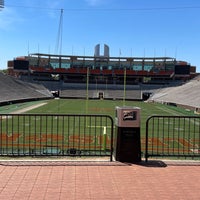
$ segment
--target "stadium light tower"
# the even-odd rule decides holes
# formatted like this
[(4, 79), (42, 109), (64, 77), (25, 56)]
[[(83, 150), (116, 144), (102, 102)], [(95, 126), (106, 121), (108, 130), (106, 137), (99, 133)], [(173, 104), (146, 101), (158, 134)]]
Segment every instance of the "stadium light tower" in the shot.
[(4, 0), (0, 0), (0, 11), (3, 7), (4, 9)]

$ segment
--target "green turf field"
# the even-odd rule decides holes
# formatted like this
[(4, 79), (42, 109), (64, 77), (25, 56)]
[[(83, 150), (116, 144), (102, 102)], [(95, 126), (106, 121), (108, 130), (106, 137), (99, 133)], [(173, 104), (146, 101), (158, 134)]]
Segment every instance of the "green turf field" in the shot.
[[(116, 106), (124, 106), (124, 102), (123, 101), (115, 100), (117, 101), (111, 100), (87, 100), (89, 101), (78, 99), (54, 99), (52, 100), (48, 100), (46, 105), (43, 106), (29, 111), (26, 113), (44, 113), (51, 114), (55, 113), (64, 114), (106, 114), (110, 115), (114, 117), (115, 109)], [(149, 103), (137, 101), (127, 101), (126, 100), (125, 105), (126, 106), (140, 107), (142, 112), (142, 118), (145, 118), (152, 115), (189, 115), (193, 115), (193, 111), (187, 111), (183, 109), (171, 106), (169, 106), (161, 104), (153, 103)]]
[[(56, 114), (54, 113), (63, 114), (103, 114), (110, 115), (114, 120), (115, 116), (115, 107), (118, 106), (124, 106), (124, 101), (115, 100), (117, 101), (111, 100), (91, 100), (87, 101), (82, 99), (55, 99), (53, 100), (48, 100), (46, 105), (37, 108), (29, 111), (26, 113), (37, 113)], [(147, 118), (153, 115), (169, 115), (171, 116), (194, 115), (192, 111), (187, 111), (183, 109), (171, 106), (161, 104), (153, 103), (149, 103), (137, 101), (126, 101), (125, 106), (130, 106), (137, 107), (141, 108), (141, 126), (143, 131), (144, 129)]]
[[(95, 118), (95, 117), (82, 119), (73, 117), (62, 118), (59, 114), (87, 114), (85, 115), (94, 114), (110, 115), (114, 121), (115, 115), (115, 106), (129, 106), (141, 108), (141, 136), (142, 150), (144, 153), (146, 128), (146, 122), (149, 117), (153, 115), (168, 116), (184, 116), (189, 115), (194, 116), (194, 113), (177, 107), (154, 103), (148, 103), (137, 101), (130, 101), (98, 100), (62, 99), (53, 99), (49, 100), (23, 103), (6, 106), (2, 106), (0, 109), (0, 113), (12, 113), (17, 111), (23, 111), (29, 114), (34, 114), (33, 117), (25, 116), (10, 116), (8, 114), (6, 119), (2, 117), (1, 132), (1, 145), (10, 148), (10, 152), (17, 151), (30, 152), (30, 149), (36, 149), (41, 152), (42, 148), (49, 146), (57, 146), (63, 151), (71, 147), (81, 147), (81, 141), (84, 141), (84, 148), (107, 149), (110, 144), (111, 125), (108, 119)], [(178, 148), (178, 152), (185, 152), (185, 147), (188, 147), (186, 152), (198, 151), (200, 145), (199, 140), (199, 136), (194, 134), (200, 130), (199, 125), (199, 120), (191, 119), (184, 120), (183, 123), (179, 120), (169, 119), (160, 121), (158, 118), (159, 121), (154, 123), (156, 127), (149, 136), (149, 142), (153, 151), (156, 147), (156, 151), (173, 152), (175, 148)], [(103, 133), (106, 126), (107, 140), (103, 139)], [(49, 115), (48, 117), (36, 115), (38, 114)], [(35, 108), (32, 107), (43, 104), (42, 106)], [(25, 107), (28, 110), (24, 111)], [(50, 115), (52, 114), (57, 114), (59, 115)]]
[[(126, 102), (118, 100), (90, 100), (86, 101), (85, 99), (52, 99), (52, 100), (28, 102), (18, 104), (14, 104), (0, 107), (0, 113), (11, 113), (17, 111), (23, 110), (25, 108), (31, 108), (24, 112), (26, 113), (37, 114), (35, 113), (46, 114), (103, 114), (111, 116), (114, 120), (115, 116), (115, 106), (130, 106), (137, 107), (141, 108), (141, 126), (142, 134), (144, 134), (145, 129), (145, 125), (147, 118), (153, 115), (164, 115), (175, 116), (190, 115), (194, 115), (193, 111), (187, 111), (184, 109), (172, 106), (165, 105), (156, 103), (148, 103), (140, 101), (126, 101)], [(45, 102), (46, 104), (37, 108), (33, 109), (30, 107), (36, 104), (44, 103)]]

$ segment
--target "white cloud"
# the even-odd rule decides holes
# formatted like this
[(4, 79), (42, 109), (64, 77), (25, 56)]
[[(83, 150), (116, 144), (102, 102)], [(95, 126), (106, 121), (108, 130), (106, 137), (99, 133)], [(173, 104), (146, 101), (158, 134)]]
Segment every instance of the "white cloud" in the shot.
[(105, 2), (105, 0), (84, 0), (91, 6), (97, 6)]
[(13, 29), (14, 25), (18, 22), (21, 22), (25, 20), (23, 19), (11, 8), (4, 8), (0, 13), (0, 30), (8, 30)]

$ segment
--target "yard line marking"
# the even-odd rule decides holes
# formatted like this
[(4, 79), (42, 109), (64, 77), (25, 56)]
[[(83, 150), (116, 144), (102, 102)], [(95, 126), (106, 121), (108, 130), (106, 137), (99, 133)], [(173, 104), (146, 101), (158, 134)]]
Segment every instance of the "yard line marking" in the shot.
[(89, 126), (89, 125), (86, 127), (91, 128), (102, 128), (103, 130), (104, 127), (109, 128), (111, 128), (111, 126), (91, 126), (93, 125)]

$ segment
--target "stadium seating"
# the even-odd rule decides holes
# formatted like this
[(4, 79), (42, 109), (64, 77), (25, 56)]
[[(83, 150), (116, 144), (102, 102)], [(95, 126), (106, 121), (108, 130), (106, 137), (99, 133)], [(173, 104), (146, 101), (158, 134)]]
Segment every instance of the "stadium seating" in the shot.
[[(124, 84), (111, 84), (89, 83), (88, 88), (88, 94), (86, 91), (87, 86), (86, 83), (67, 83), (61, 80), (35, 80), (34, 77), (29, 77), (23, 81), (13, 77), (0, 73), (0, 104), (8, 102), (40, 99), (49, 98), (53, 97), (50, 91), (60, 91), (60, 98), (86, 98), (87, 93), (89, 98), (99, 98), (101, 93), (103, 94), (103, 98), (110, 99), (124, 99)], [(180, 105), (190, 106), (194, 108), (199, 108), (200, 106), (199, 102), (200, 96), (199, 90), (200, 86), (200, 76), (190, 81), (185, 83), (181, 82), (171, 82), (160, 84), (146, 84), (130, 85), (126, 85), (126, 99), (135, 100), (142, 100), (142, 93), (148, 92), (152, 94), (150, 97), (149, 101), (159, 102), (164, 103), (170, 103)], [(23, 79), (23, 76), (20, 77)]]
[(59, 73), (66, 73), (67, 71), (67, 69), (63, 68), (56, 68), (54, 71), (54, 72)]
[[(117, 85), (109, 84), (111, 85), (99, 84), (89, 84), (88, 87), (88, 97), (94, 99), (99, 98), (99, 94), (102, 93), (103, 93), (103, 98), (110, 99), (123, 99), (124, 97), (124, 86), (122, 85)], [(86, 98), (86, 84), (81, 84), (77, 83), (72, 84), (68, 83), (64, 83), (62, 84), (62, 88), (60, 91), (60, 97), (63, 98)], [(126, 85), (126, 99), (142, 100), (141, 99), (141, 89), (139, 85)]]
[(91, 69), (90, 72), (90, 74), (94, 74), (93, 75), (97, 74), (97, 75), (101, 73), (101, 70), (99, 69)]
[(149, 100), (150, 101), (165, 103), (171, 103), (179, 105), (183, 105), (192, 107), (197, 108), (199, 108), (200, 106), (199, 101), (200, 103), (200, 95), (199, 91), (200, 85), (200, 80), (197, 78), (194, 79), (180, 86), (168, 87), (158, 90), (155, 92), (154, 93)]
[(0, 86), (1, 84), (0, 91), (1, 98), (0, 99), (0, 103), (6, 102), (19, 101), (19, 100), (38, 99), (51, 98), (52, 96), (52, 94), (42, 85), (35, 84), (31, 83), (24, 82), (16, 78), (5, 75), (2, 73), (0, 73)]
[(112, 70), (105, 69), (103, 70), (102, 71), (103, 75), (112, 75)]

